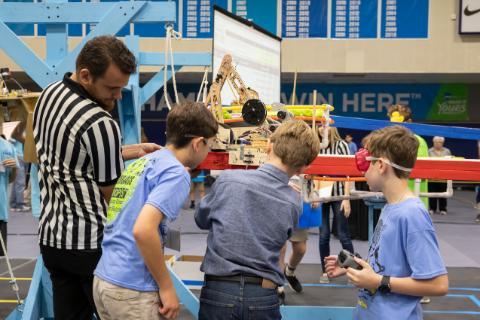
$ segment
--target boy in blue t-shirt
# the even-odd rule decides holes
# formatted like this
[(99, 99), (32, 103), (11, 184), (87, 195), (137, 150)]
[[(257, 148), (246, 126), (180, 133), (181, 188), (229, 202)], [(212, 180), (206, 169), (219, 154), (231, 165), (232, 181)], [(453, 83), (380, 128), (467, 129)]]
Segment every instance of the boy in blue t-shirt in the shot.
[(436, 296), (445, 295), (448, 290), (448, 278), (446, 269), (440, 254), (434, 228), (427, 210), (421, 200), (413, 195), (408, 186), (408, 178), (417, 158), (418, 140), (409, 130), (401, 126), (393, 126), (374, 131), (366, 138), (366, 149), (361, 149), (356, 155), (358, 169), (364, 172), (371, 191), (382, 191), (387, 201), (377, 224), (366, 262), (360, 259), (354, 258), (364, 269), (356, 270), (352, 268), (343, 269), (338, 266), (336, 256), (330, 256), (325, 259), (328, 276), (332, 278), (345, 274), (353, 284), (360, 288), (357, 307), (354, 314), (354, 319), (400, 319), (405, 320), (422, 319), (422, 311), (420, 300), (422, 296)]
[(179, 311), (179, 302), (172, 282), (165, 265), (163, 254), (163, 245), (166, 234), (165, 219), (175, 220), (188, 196), (190, 187), (190, 175), (186, 168), (192, 169), (198, 166), (208, 154), (212, 141), (218, 131), (218, 124), (210, 111), (199, 103), (187, 102), (172, 109), (168, 114), (166, 131), (167, 143), (166, 147), (138, 159), (128, 167), (117, 182), (110, 201), (102, 246), (102, 256), (95, 271), (93, 294), (98, 313), (102, 320), (115, 319), (175, 319)]
[[(15, 180), (16, 170), (18, 166), (17, 157), (16, 152), (14, 146), (7, 141), (2, 134), (0, 137), (0, 231), (4, 240), (5, 246), (7, 245), (7, 226), (9, 209), (8, 202), (9, 204), (7, 191), (8, 187), (8, 184)], [(0, 245), (0, 256), (5, 255), (2, 249)]]

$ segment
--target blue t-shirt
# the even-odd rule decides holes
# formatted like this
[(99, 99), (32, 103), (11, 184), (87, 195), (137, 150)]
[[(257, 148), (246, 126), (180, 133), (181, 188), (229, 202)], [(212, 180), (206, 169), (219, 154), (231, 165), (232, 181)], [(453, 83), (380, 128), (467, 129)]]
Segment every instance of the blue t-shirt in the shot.
[[(374, 271), (379, 274), (394, 277), (410, 277), (414, 279), (431, 279), (447, 273), (443, 260), (440, 254), (434, 228), (430, 217), (423, 203), (417, 198), (410, 198), (398, 203), (385, 206), (380, 216), (369, 251), (368, 260)], [(422, 309), (419, 302), (421, 297), (393, 293), (385, 294), (376, 291), (373, 295), (363, 288), (359, 293), (358, 304), (354, 314), (354, 319), (397, 319), (405, 320), (422, 319)]]
[(8, 221), (8, 213), (9, 209), (8, 206), (9, 202), (8, 193), (8, 189), (9, 177), (12, 171), (12, 168), (7, 168), (2, 165), (3, 161), (9, 159), (15, 159), (18, 167), (18, 162), (16, 152), (14, 146), (4, 139), (0, 137), (0, 220), (4, 221)]
[(10, 142), (14, 147), (16, 151), (17, 157), (21, 159), (23, 162), (24, 154), (24, 145), (23, 143), (12, 138), (11, 137)]
[(353, 142), (348, 143), (348, 144), (350, 155), (355, 155), (355, 154), (358, 150), (357, 144), (352, 141)]
[[(188, 196), (190, 187), (190, 176), (183, 166), (168, 149), (162, 149), (143, 157), (130, 164), (117, 182), (110, 201), (102, 246), (103, 253), (94, 273), (98, 277), (106, 281), (119, 286), (139, 291), (159, 291), (158, 286), (148, 269), (137, 247), (133, 234), (133, 227), (141, 210), (145, 204), (151, 205), (161, 211), (164, 216), (170, 220), (175, 220), (178, 216), (181, 208)], [(166, 235), (166, 219), (164, 219), (158, 229), (163, 241)]]

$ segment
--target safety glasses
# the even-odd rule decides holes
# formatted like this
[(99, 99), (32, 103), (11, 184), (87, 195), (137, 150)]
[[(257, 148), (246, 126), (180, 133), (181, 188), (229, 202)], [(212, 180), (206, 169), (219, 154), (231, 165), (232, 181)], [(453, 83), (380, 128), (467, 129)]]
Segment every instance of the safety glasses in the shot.
[(382, 161), (388, 165), (395, 168), (403, 171), (410, 172), (412, 171), (412, 168), (406, 168), (402, 166), (396, 164), (387, 159), (382, 158), (378, 158), (371, 156), (368, 150), (364, 148), (360, 148), (355, 154), (355, 160), (358, 171), (365, 172), (369, 169), (369, 167), (372, 161)]

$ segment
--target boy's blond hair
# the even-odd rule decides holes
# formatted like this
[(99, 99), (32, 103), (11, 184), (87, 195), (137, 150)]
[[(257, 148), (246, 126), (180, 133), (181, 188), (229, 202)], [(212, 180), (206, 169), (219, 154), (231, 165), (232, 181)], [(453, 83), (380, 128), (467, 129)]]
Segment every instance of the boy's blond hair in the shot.
[(283, 164), (293, 169), (300, 169), (301, 167), (309, 165), (318, 155), (320, 148), (320, 143), (316, 132), (310, 128), (308, 124), (303, 121), (295, 120), (291, 120), (284, 123), (278, 127), (270, 138), (270, 140), (273, 144), (273, 153), (280, 158)]
[[(418, 140), (410, 130), (402, 126), (397, 125), (395, 126), (391, 126), (376, 130), (370, 133), (364, 140), (365, 147), (373, 157), (381, 158), (380, 157), (386, 158), (394, 163), (407, 168), (413, 168), (416, 161), (419, 144)], [(407, 179), (411, 173), (394, 168), (393, 169), (395, 174), (398, 178)]]

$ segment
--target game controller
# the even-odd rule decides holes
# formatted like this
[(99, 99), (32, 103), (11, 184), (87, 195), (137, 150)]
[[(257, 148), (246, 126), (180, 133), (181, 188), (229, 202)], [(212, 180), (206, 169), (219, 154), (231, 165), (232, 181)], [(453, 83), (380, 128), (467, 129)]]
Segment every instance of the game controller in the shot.
[(355, 256), (359, 258), (362, 258), (357, 254), (355, 255), (346, 250), (343, 250), (339, 253), (338, 258), (338, 262), (340, 267), (345, 268), (350, 268), (348, 267), (358, 270), (362, 270), (363, 268), (361, 265), (356, 262), (354, 258)]

